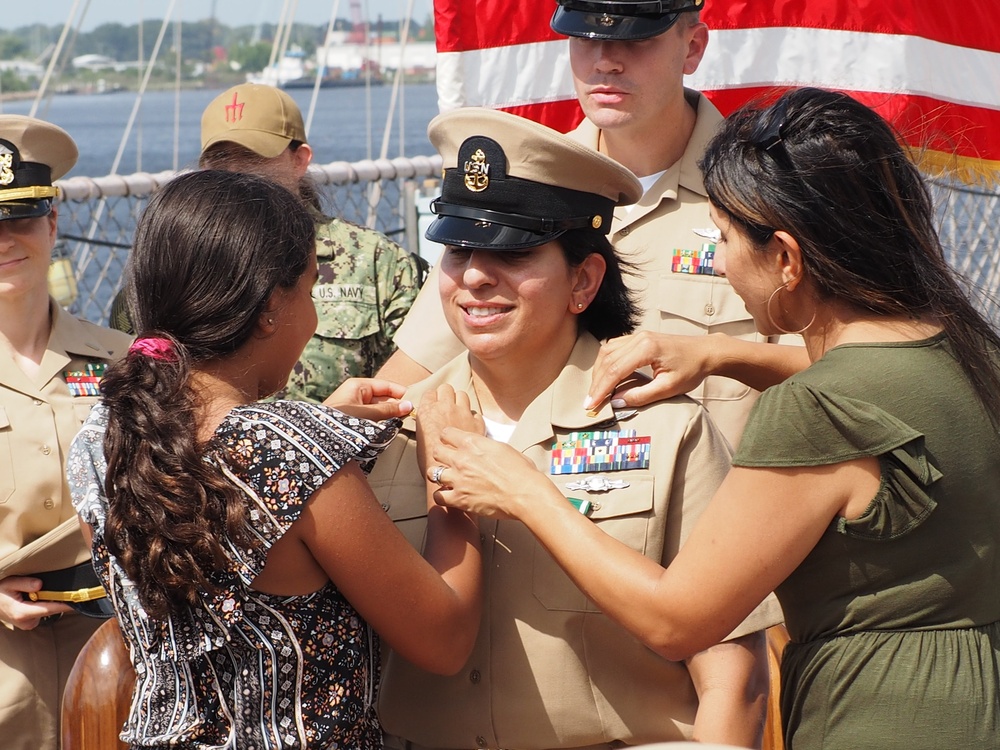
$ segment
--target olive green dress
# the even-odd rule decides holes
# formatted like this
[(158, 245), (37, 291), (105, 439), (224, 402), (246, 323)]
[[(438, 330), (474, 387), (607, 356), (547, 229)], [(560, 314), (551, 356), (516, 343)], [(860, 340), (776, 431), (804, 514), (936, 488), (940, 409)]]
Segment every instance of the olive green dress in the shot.
[(753, 412), (733, 464), (752, 467), (822, 466), (867, 456), (878, 456), (883, 480), (877, 496), (858, 519), (835, 519), (809, 555), (777, 590), (791, 640), (782, 660), (782, 717), (788, 750), (967, 750), (1000, 746), (1000, 438), (960, 368), (944, 334), (917, 342), (839, 345), (803, 372), (764, 393)]

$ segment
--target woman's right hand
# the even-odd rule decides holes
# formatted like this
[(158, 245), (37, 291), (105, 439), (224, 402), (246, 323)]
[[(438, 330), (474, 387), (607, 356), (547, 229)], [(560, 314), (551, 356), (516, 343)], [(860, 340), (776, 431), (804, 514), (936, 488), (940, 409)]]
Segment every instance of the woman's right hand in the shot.
[(439, 487), (434, 494), (435, 501), (442, 505), (490, 518), (520, 518), (522, 510), (526, 505), (548, 501), (558, 504), (567, 502), (548, 476), (539, 471), (528, 458), (509, 445), (454, 427), (449, 427), (443, 430), (431, 453), (431, 465), (444, 467), (439, 478)]

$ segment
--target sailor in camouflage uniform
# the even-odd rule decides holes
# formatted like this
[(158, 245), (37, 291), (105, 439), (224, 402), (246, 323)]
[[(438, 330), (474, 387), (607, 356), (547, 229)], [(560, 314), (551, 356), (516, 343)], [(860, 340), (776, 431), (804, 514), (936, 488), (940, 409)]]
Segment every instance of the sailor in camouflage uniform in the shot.
[(393, 337), (415, 298), (421, 282), (420, 269), (415, 257), (379, 233), (335, 218), (317, 227), (317, 250), (319, 278), (312, 292), (319, 319), (316, 332), (307, 344), (288, 381), (285, 391), (286, 397), (318, 401), (325, 399), (336, 386), (349, 377), (371, 377), (394, 350)]
[[(313, 182), (305, 175), (312, 158), (300, 110), (288, 93), (274, 87), (249, 83), (232, 87), (214, 99), (202, 114), (200, 167), (253, 173), (273, 179), (303, 197), (316, 211), (319, 279), (312, 292), (319, 319), (317, 328), (279, 397), (321, 402), (348, 377), (371, 377), (394, 350), (393, 337), (416, 296), (427, 264), (378, 232), (341, 219), (323, 216)], [(112, 326), (125, 330), (120, 311), (112, 310)]]

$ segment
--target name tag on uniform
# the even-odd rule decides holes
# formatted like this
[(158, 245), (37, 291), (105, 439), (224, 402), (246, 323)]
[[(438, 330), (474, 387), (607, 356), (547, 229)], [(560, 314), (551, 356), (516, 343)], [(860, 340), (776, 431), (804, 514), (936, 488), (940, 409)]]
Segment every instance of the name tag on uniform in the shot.
[(620, 431), (605, 431), (573, 432), (568, 435), (566, 440), (554, 444), (551, 453), (550, 474), (557, 475), (617, 471), (648, 468), (651, 443), (651, 436), (638, 436), (635, 430), (622, 430)]
[(361, 302), (375, 305), (377, 296), (374, 286), (358, 284), (317, 284), (313, 287), (312, 294), (313, 298), (320, 301), (346, 301)]
[(715, 244), (707, 243), (697, 250), (683, 249), (674, 249), (672, 260), (672, 272), (681, 273), (701, 275), (715, 275), (714, 264)]
[(106, 363), (88, 363), (83, 370), (67, 370), (62, 373), (70, 393), (73, 397), (100, 396), (99, 384), (106, 370)]

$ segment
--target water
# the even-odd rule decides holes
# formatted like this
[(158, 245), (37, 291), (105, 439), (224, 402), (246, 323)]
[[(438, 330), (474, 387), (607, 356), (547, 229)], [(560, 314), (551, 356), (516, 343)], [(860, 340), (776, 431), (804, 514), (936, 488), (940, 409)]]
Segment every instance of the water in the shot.
[[(200, 119), (204, 109), (223, 89), (186, 89), (179, 94), (179, 108), (174, 91), (153, 91), (145, 94), (117, 171), (120, 175), (138, 171), (155, 172), (195, 166), (200, 149)], [(371, 87), (367, 95), (364, 87), (320, 89), (308, 137), (314, 152), (314, 162), (353, 161), (379, 156), (392, 92), (392, 85)], [(66, 129), (76, 141), (80, 151), (79, 162), (67, 176), (98, 176), (110, 173), (136, 99), (134, 91), (93, 95), (56, 95), (39, 106), (36, 115)], [(427, 155), (435, 153), (426, 136), (427, 123), (438, 113), (436, 91), (433, 83), (403, 85), (391, 124), (388, 157)], [(307, 118), (312, 94), (311, 88), (288, 91)], [(10, 101), (2, 103), (2, 112), (10, 114), (29, 114), (32, 101)], [(175, 121), (178, 117), (178, 160), (174, 163)], [(400, 150), (400, 109), (403, 113), (404, 149)]]

